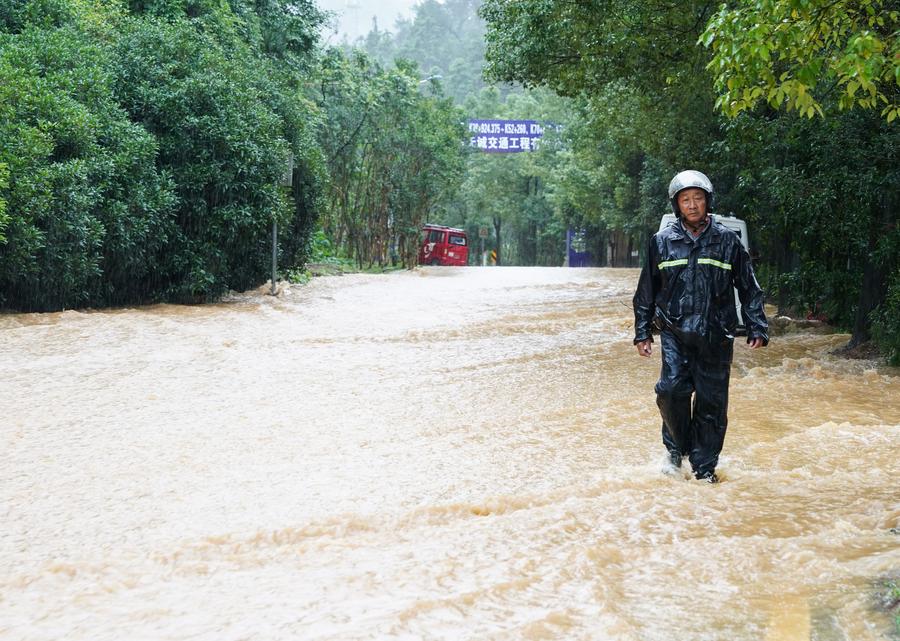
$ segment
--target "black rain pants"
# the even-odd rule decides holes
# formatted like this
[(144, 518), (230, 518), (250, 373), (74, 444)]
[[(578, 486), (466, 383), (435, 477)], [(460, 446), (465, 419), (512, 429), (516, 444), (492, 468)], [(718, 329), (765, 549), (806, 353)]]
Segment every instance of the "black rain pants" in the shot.
[(668, 330), (663, 330), (660, 335), (662, 365), (660, 378), (655, 388), (658, 406), (663, 420), (662, 429), (663, 443), (670, 452), (688, 456), (694, 473), (699, 477), (715, 470), (724, 441), (727, 424), (727, 408), (730, 371), (733, 353), (733, 339), (729, 337), (711, 346), (706, 340), (697, 346), (688, 345)]

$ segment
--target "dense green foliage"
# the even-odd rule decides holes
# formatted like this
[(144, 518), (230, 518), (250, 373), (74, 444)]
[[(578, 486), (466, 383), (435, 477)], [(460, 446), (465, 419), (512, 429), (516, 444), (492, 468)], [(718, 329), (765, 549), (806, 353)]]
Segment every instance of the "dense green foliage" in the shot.
[(360, 50), (347, 55), (334, 48), (322, 60), (316, 97), (327, 123), (320, 136), (330, 176), (328, 198), (321, 222), (327, 235), (361, 266), (399, 262), (410, 267), (415, 265), (422, 225), (430, 219), (440, 219), (443, 204), (456, 190), (462, 177), (464, 132), (461, 122), (462, 116), (449, 99), (442, 98), (438, 83), (421, 86), (416, 66), (402, 62), (391, 69), (385, 69)]
[(279, 72), (276, 59), (309, 56), (319, 18), (296, 22), (292, 4), (283, 1), (231, 2), (146, 1), (90, 3), (73, 0), (36, 0), (24, 3), (3, 0), (0, 4), (0, 69), (2, 161), (9, 166), (7, 238), (0, 248), (0, 303), (16, 308), (45, 310), (74, 306), (119, 304), (155, 300), (202, 300), (217, 296), (228, 288), (246, 288), (266, 278), (268, 230), (276, 218), (287, 227), (304, 213), (296, 199), (288, 198), (279, 185), (291, 151), (299, 159), (295, 172), (316, 188), (307, 121), (312, 110), (298, 106), (299, 85)]
[(776, 108), (783, 106), (810, 117), (832, 107), (876, 109), (891, 123), (900, 113), (900, 13), (896, 4), (877, 0), (860, 0), (829, 2), (802, 0), (755, 0), (731, 6), (724, 4), (710, 22), (701, 39), (715, 54), (709, 64), (720, 96), (717, 103), (727, 114), (734, 115), (751, 108), (761, 100)]
[[(288, 270), (301, 267), (309, 255), (309, 240), (320, 223), (336, 230), (337, 244), (362, 261), (384, 260), (389, 243), (409, 265), (420, 225), (459, 181), (463, 155), (460, 116), (433, 88), (420, 92), (418, 71), (408, 64), (385, 70), (374, 64), (319, 51), (317, 34), (326, 16), (309, 0), (0, 0), (0, 247), (0, 307), (41, 310), (148, 302), (212, 300), (227, 290), (254, 287), (269, 277), (272, 224), (279, 224), (279, 265)], [(338, 207), (335, 195), (357, 194)], [(289, 166), (292, 187), (282, 187)]]
[[(667, 205), (664, 191), (669, 178), (678, 170), (692, 166), (708, 173), (719, 190), (719, 213), (732, 212), (750, 222), (765, 284), (784, 311), (819, 313), (854, 331), (854, 343), (867, 339), (873, 320), (882, 346), (900, 341), (900, 324), (887, 293), (900, 256), (897, 222), (900, 132), (878, 110), (834, 111), (824, 124), (798, 116), (798, 109), (780, 114), (763, 105), (749, 111), (744, 104), (740, 118), (728, 121), (717, 114), (716, 78), (708, 70), (741, 63), (742, 45), (756, 37), (745, 29), (740, 34), (722, 29), (726, 8), (716, 15), (713, 3), (601, 2), (597, 0), (487, 0), (481, 10), (488, 23), (487, 40), (488, 71), (495, 79), (547, 87), (574, 100), (579, 117), (569, 131), (571, 157), (560, 178), (585, 201), (592, 193), (597, 206), (581, 208), (603, 226), (631, 231), (639, 239), (650, 233)], [(873, 64), (866, 73), (880, 76), (879, 95), (896, 96), (896, 83), (882, 73), (885, 67), (858, 52), (860, 65)], [(874, 24), (896, 24), (896, 18), (877, 3), (867, 3), (874, 12)], [(771, 46), (769, 58), (785, 61), (792, 49)], [(828, 3), (828, 11), (851, 10), (850, 3)], [(827, 55), (838, 46), (831, 43), (810, 54)], [(715, 43), (716, 62), (710, 66), (712, 54), (702, 43)], [(808, 2), (809, 11), (825, 10), (825, 3)], [(837, 97), (834, 105), (849, 108), (853, 102)], [(803, 41), (796, 33), (778, 45)], [(772, 17), (756, 13), (761, 25)], [(844, 44), (855, 36), (842, 30)], [(775, 102), (797, 101), (786, 94)], [(872, 49), (888, 52), (892, 43)], [(736, 3), (744, 13), (751, 3)], [(778, 74), (789, 70), (781, 61)], [(732, 97), (719, 99), (731, 106)]]
[[(20, 32), (0, 34), (0, 140), (0, 158), (9, 168), (9, 182), (4, 193), (8, 203), (5, 239), (0, 249), (0, 303), (39, 309), (117, 301), (121, 287), (148, 277), (156, 271), (159, 245), (172, 230), (169, 211), (175, 199), (168, 176), (155, 166), (156, 144), (151, 135), (131, 121), (113, 98), (112, 56), (58, 3), (55, 11), (40, 12), (50, 28), (24, 24)], [(8, 3), (0, 15), (1, 24), (15, 27), (15, 16)]]
[[(449, 184), (441, 200), (444, 206), (429, 216), (429, 222), (465, 227), (476, 244), (474, 250), (494, 251), (500, 264), (558, 265), (563, 263), (565, 233), (564, 220), (556, 214), (548, 188), (553, 166), (557, 163), (556, 152), (548, 148), (543, 153), (487, 155), (473, 151), (467, 154), (463, 171), (464, 181)], [(477, 16), (478, 2), (471, 0), (449, 0), (442, 3), (426, 0), (414, 7), (412, 19), (398, 21), (394, 34), (375, 28), (358, 43), (372, 57), (386, 65), (393, 60), (409, 59), (417, 64), (427, 93), (440, 88), (462, 108), (456, 117), (459, 122), (467, 118), (507, 118), (551, 120), (560, 124), (566, 117), (562, 101), (550, 92), (523, 93), (510, 87), (486, 87), (481, 74), (484, 61), (484, 21)], [(476, 239), (481, 228), (490, 230), (489, 237), (483, 241)], [(469, 261), (476, 264), (481, 258), (472, 250)]]

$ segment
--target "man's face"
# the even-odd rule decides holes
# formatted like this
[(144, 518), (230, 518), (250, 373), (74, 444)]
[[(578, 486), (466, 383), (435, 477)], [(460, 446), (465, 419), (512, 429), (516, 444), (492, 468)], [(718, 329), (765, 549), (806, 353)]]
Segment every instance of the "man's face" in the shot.
[(693, 187), (684, 189), (677, 194), (676, 201), (679, 207), (683, 220), (690, 226), (695, 227), (705, 220), (707, 213), (706, 193), (702, 189)]

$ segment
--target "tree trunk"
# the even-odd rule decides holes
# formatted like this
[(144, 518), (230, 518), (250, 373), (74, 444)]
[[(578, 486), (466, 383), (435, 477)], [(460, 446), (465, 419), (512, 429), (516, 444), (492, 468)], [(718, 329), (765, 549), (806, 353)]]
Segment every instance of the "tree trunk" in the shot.
[[(792, 271), (793, 263), (793, 258), (789, 239), (789, 235), (786, 231), (782, 231), (778, 236), (776, 248), (776, 257), (777, 273), (779, 277)], [(778, 286), (777, 307), (778, 315), (794, 316), (796, 311), (789, 309), (789, 296), (790, 292), (784, 284)]]
[(594, 266), (599, 267), (608, 265), (608, 236), (606, 232), (598, 230), (590, 235), (591, 241), (590, 251), (594, 259)]
[(870, 315), (873, 310), (885, 300), (887, 277), (885, 266), (878, 257), (877, 246), (880, 238), (891, 225), (891, 214), (883, 198), (878, 211), (873, 217), (869, 232), (868, 246), (864, 258), (864, 267), (863, 276), (852, 335), (847, 347), (852, 348), (871, 340), (871, 324)]
[(536, 266), (538, 261), (537, 240), (538, 227), (536, 221), (532, 220), (528, 222), (527, 229), (527, 240), (526, 247), (527, 257), (525, 263), (530, 266)]

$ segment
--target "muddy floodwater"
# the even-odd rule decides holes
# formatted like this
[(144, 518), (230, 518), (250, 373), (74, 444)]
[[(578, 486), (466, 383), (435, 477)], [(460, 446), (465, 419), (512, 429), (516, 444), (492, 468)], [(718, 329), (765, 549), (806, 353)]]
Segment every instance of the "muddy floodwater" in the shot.
[(219, 305), (0, 316), (0, 454), (0, 640), (177, 640), (548, 639), (648, 641), (859, 641), (897, 638), (893, 614), (878, 606), (878, 587), (900, 569), (900, 372), (869, 361), (845, 361), (828, 354), (848, 336), (798, 333), (775, 337), (767, 350), (735, 349), (729, 424), (717, 487), (666, 473), (653, 392), (660, 354), (642, 360), (631, 345), (634, 270), (437, 267), (402, 273), (319, 278), (275, 298), (259, 294), (236, 295)]

